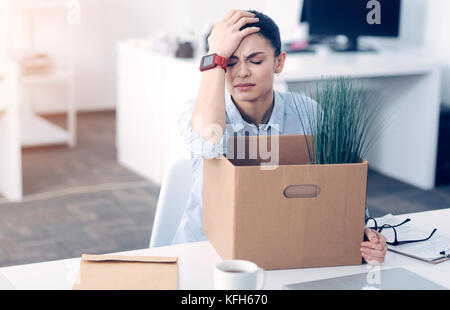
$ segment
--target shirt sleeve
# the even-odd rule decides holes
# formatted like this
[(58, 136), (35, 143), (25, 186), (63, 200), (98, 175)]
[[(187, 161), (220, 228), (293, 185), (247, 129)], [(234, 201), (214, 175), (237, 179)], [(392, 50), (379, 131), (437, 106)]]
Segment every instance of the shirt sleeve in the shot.
[(191, 123), (192, 115), (195, 103), (195, 99), (189, 101), (184, 105), (179, 117), (178, 123), (181, 134), (188, 147), (191, 154), (191, 158), (205, 158), (209, 159), (213, 158), (217, 158), (226, 153), (226, 143), (228, 135), (226, 129), (224, 132), (220, 140), (219, 144), (213, 144), (200, 136), (199, 133), (192, 128)]

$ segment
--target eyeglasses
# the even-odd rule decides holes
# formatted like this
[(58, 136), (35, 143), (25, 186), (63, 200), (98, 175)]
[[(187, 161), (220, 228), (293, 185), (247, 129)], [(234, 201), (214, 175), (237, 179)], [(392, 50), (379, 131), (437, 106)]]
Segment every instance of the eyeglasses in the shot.
[(383, 229), (392, 229), (394, 234), (394, 240), (392, 241), (386, 241), (387, 244), (391, 245), (396, 246), (409, 243), (419, 242), (429, 240), (437, 230), (436, 227), (427, 238), (423, 239), (414, 240), (410, 240), (398, 241), (397, 236), (397, 232), (395, 228), (400, 226), (412, 220), (408, 218), (401, 223), (396, 225), (385, 224), (379, 227), (375, 219), (371, 217), (368, 217), (366, 221), (366, 226), (369, 220), (373, 220), (375, 227), (369, 227), (367, 228), (373, 229), (379, 232), (380, 234)]

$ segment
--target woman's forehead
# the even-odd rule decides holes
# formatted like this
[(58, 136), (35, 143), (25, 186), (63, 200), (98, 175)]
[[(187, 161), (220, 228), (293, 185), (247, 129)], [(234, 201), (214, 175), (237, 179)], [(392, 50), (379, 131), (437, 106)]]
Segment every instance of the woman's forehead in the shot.
[(268, 54), (273, 53), (274, 49), (270, 43), (270, 41), (260, 34), (255, 33), (245, 37), (241, 42), (237, 49), (232, 55), (239, 58), (244, 58), (253, 53), (258, 52), (264, 52), (264, 54)]

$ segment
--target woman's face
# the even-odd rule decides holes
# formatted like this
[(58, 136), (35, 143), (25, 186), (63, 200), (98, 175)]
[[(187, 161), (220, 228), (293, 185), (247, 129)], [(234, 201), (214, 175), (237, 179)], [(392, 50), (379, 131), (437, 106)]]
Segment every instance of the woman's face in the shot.
[(229, 58), (227, 70), (225, 77), (225, 84), (228, 91), (237, 102), (252, 101), (256, 101), (260, 98), (264, 98), (269, 92), (273, 90), (273, 84), (274, 74), (282, 71), (286, 55), (283, 51), (278, 58), (274, 56), (274, 48), (269, 41), (260, 34), (256, 33), (248, 36), (243, 39), (234, 54)]

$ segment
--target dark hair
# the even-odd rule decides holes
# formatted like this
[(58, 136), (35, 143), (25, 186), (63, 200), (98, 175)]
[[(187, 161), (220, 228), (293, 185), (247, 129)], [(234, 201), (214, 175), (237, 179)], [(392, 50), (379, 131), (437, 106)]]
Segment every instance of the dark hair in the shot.
[(257, 23), (250, 23), (243, 26), (240, 30), (250, 27), (254, 27), (255, 26), (260, 28), (259, 33), (268, 40), (269, 40), (271, 44), (275, 50), (275, 57), (279, 56), (281, 52), (281, 43), (280, 32), (278, 27), (274, 21), (268, 16), (260, 12), (253, 10), (247, 10), (257, 16), (254, 16), (260, 19)]

